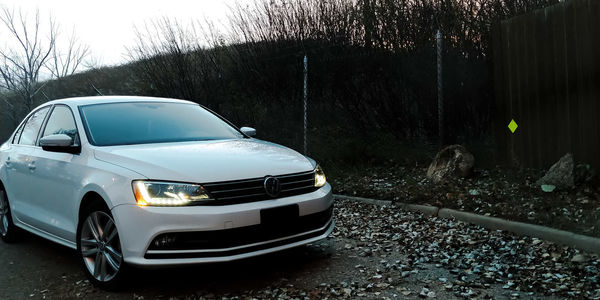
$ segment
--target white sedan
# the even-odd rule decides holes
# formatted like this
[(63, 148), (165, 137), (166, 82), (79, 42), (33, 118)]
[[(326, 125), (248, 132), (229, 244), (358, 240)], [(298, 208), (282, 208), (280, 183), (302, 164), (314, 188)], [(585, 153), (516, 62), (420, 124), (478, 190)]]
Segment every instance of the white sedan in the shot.
[(0, 148), (0, 236), (6, 242), (15, 242), (21, 229), (77, 250), (80, 255), (83, 268), (92, 282), (104, 288), (113, 288), (117, 286), (130, 266), (165, 266), (229, 261), (273, 252), (317, 241), (328, 236), (335, 226), (332, 217), (333, 197), (322, 169), (311, 159), (288, 148), (253, 138), (256, 130), (246, 127), (239, 129), (223, 118), (193, 102), (162, 98), (109, 96), (62, 99), (48, 102), (33, 110)]

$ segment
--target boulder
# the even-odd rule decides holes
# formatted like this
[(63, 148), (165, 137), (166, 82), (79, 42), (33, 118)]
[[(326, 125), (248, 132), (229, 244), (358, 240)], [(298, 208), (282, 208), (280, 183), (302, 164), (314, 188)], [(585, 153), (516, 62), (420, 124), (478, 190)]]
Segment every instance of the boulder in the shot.
[(427, 170), (427, 177), (438, 183), (449, 177), (459, 176), (464, 178), (470, 176), (472, 172), (475, 160), (473, 155), (464, 147), (460, 145), (452, 145), (446, 147), (439, 152), (437, 154)]
[(574, 187), (574, 161), (572, 153), (566, 153), (560, 160), (550, 167), (550, 168), (543, 177), (536, 181), (536, 185), (552, 185), (558, 188), (566, 189)]

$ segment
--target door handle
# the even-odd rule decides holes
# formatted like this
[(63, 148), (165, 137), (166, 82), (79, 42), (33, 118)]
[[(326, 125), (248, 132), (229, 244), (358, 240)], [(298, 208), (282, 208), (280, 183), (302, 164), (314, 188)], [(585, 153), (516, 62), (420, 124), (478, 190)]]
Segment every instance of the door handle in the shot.
[(8, 166), (10, 166), (11, 162), (10, 161), (10, 157), (7, 157), (6, 162), (5, 160), (5, 165)]
[(29, 169), (33, 171), (34, 170), (36, 169), (35, 163), (33, 162), (32, 162), (28, 164)]

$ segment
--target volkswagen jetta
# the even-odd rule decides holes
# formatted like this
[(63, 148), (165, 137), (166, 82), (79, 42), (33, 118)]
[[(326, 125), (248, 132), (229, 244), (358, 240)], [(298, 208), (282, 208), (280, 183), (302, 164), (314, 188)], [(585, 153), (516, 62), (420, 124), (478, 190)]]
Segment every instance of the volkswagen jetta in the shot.
[(51, 101), (33, 110), (0, 148), (0, 236), (6, 243), (18, 239), (19, 230), (25, 230), (78, 251), (83, 269), (94, 284), (107, 288), (116, 287), (129, 266), (166, 266), (229, 261), (273, 252), (313, 242), (328, 236), (333, 229), (331, 188), (316, 161), (285, 147), (253, 138), (256, 130), (246, 127), (238, 128), (215, 113), (195, 103), (181, 100), (143, 97), (111, 97), (74, 98)]

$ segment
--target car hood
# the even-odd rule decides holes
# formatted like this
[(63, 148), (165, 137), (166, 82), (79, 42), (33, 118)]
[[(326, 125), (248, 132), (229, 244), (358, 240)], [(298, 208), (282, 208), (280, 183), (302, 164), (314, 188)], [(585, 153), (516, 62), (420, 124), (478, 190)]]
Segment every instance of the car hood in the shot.
[(314, 170), (314, 166), (306, 157), (291, 149), (275, 144), (255, 139), (238, 139), (233, 140), (205, 141), (117, 146), (99, 147), (94, 150), (96, 159), (123, 167), (138, 173), (149, 179), (172, 181), (204, 183), (253, 178), (257, 178), (269, 175), (280, 175)]

